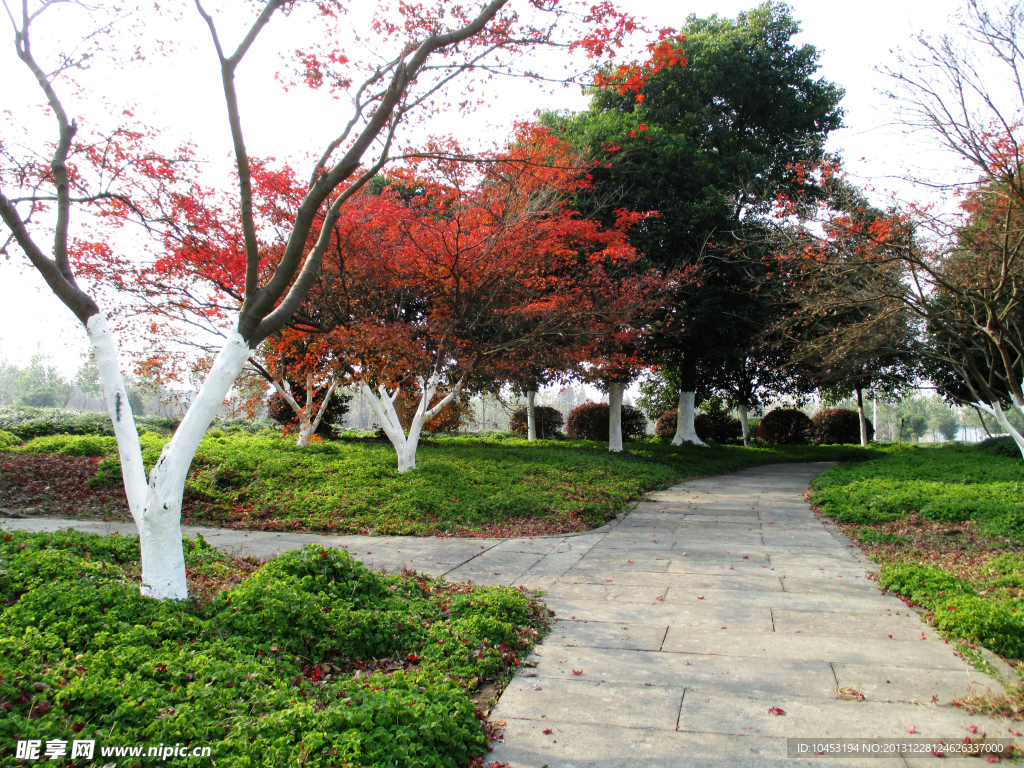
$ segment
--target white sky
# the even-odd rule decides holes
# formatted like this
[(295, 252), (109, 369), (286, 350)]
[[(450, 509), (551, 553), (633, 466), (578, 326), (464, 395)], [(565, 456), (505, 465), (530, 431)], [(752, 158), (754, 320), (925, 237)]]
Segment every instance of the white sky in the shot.
[[(912, 47), (915, 32), (940, 35), (948, 30), (947, 19), (960, 5), (952, 0), (863, 0), (856, 4), (793, 0), (790, 4), (803, 29), (799, 42), (814, 44), (821, 52), (821, 76), (845, 88), (846, 128), (835, 134), (828, 148), (842, 154), (852, 181), (874, 186), (879, 203), (890, 191), (907, 200), (921, 195), (900, 178), (908, 173), (931, 174), (949, 166), (949, 158), (927, 153), (895, 125), (892, 104), (878, 92), (887, 85), (887, 78), (874, 68), (894, 63), (893, 49)], [(174, 55), (172, 71), (153, 80), (117, 79), (108, 100), (120, 103), (118, 88), (138, 88), (135, 96), (157, 123), (184, 125), (210, 157), (227, 159), (230, 147), (215, 65), (204, 30), (192, 25), (194, 36)], [(0, 358), (24, 364), (34, 352), (49, 354), (70, 373), (76, 369), (87, 338), (74, 316), (51, 294), (36, 273), (17, 264), (19, 254), (13, 247), (10, 261), (0, 260)], [(249, 150), (255, 155), (284, 157), (318, 149), (331, 134), (320, 129), (341, 106), (326, 105), (303, 93), (280, 94), (273, 82), (261, 76), (280, 68), (277, 57), (251, 55), (240, 75), (243, 114)], [(520, 81), (491, 90), (500, 94), (490, 110), (433, 124), (432, 132), (504, 138), (514, 117), (529, 118), (536, 109), (582, 109), (587, 101), (578, 91), (561, 89), (552, 95)], [(687, 14), (732, 16), (757, 4), (751, 0), (662, 1), (620, 0), (619, 5), (647, 19), (651, 27), (680, 26)], [(0, 30), (1, 109), (16, 109), (27, 98), (38, 104), (28, 74), (11, 53), (9, 28)], [(213, 77), (201, 77), (208, 66)]]

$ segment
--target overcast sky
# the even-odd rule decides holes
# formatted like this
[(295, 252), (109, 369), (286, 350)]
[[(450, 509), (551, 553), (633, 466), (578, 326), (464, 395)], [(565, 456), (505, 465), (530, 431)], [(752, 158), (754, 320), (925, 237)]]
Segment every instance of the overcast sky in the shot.
[[(950, 0), (862, 0), (858, 4), (828, 3), (818, 0), (796, 0), (790, 4), (803, 29), (799, 42), (815, 45), (821, 52), (821, 76), (844, 87), (845, 128), (834, 135), (828, 149), (841, 153), (853, 181), (873, 186), (878, 203), (891, 192), (906, 200), (921, 195), (901, 179), (908, 173), (929, 176), (949, 167), (949, 159), (923, 150), (923, 143), (903, 134), (897, 125), (892, 103), (878, 92), (886, 87), (887, 78), (875, 69), (895, 62), (893, 49), (913, 47), (913, 37), (920, 32), (938, 36), (948, 30), (948, 18), (960, 5)], [(61, 367), (73, 372), (87, 343), (84, 331), (69, 311), (53, 297), (37, 274), (16, 263), (21, 254), (12, 248), (12, 259), (0, 262), (0, 357), (23, 364), (36, 350), (53, 356)], [(191, 122), (189, 130), (211, 156), (227, 158), (230, 144), (216, 75), (205, 79), (199, 74), (215, 63), (206, 41), (198, 35), (180, 50), (173, 76), (151, 81), (137, 95), (156, 123), (186, 112), (204, 117)], [(269, 72), (279, 66), (277, 61), (255, 61), (240, 75), (243, 115), (259, 115), (245, 124), (251, 153), (281, 158), (319, 148), (327, 134), (318, 131), (321, 108), (304, 95), (289, 94), (286, 102), (262, 77), (250, 77), (258, 71)], [(553, 96), (522, 83), (502, 87), (494, 106), (469, 118), (462, 117), (433, 125), (433, 131), (504, 137), (513, 119), (531, 116), (536, 109), (581, 109), (586, 99), (576, 90), (559, 89)], [(648, 19), (651, 27), (680, 26), (687, 14), (734, 16), (754, 4), (730, 0), (684, 1), (621, 0), (620, 5)], [(0, 51), (4, 90), (0, 95), (0, 110), (18, 108), (33, 84), (9, 48), (10, 32), (0, 33), (7, 50)], [(122, 94), (114, 93), (108, 97), (116, 103)]]

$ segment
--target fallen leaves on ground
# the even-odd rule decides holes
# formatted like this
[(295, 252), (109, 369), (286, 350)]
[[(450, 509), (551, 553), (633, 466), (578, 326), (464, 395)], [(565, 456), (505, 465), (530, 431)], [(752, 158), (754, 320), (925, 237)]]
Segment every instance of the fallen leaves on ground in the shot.
[(865, 700), (865, 696), (854, 688), (852, 687), (838, 687), (836, 690), (838, 699), (850, 701), (861, 701)]

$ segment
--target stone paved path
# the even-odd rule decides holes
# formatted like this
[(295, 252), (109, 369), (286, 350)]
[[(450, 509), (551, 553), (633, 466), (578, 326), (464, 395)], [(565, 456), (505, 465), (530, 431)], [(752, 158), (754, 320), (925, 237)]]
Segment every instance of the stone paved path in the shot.
[[(786, 737), (833, 738), (907, 738), (911, 727), (922, 737), (961, 741), (972, 725), (998, 739), (1010, 736), (1007, 723), (969, 715), (947, 704), (953, 697), (1000, 686), (965, 663), (898, 598), (882, 595), (867, 574), (877, 568), (844, 538), (814, 517), (803, 497), (810, 479), (827, 464), (772, 465), (682, 484), (652, 496), (614, 524), (583, 535), (503, 540), (298, 535), (189, 528), (224, 550), (264, 557), (311, 542), (346, 548), (369, 567), (394, 569), (404, 566), (454, 579), (544, 589), (546, 602), (556, 614), (554, 628), (502, 696), (490, 719), (504, 721), (505, 739), (488, 758), (522, 768), (700, 766), (867, 765), (863, 759), (786, 759)], [(38, 530), (70, 525), (87, 531), (134, 533), (134, 526), (28, 518), (2, 521), (4, 527)], [(916, 766), (936, 763), (931, 756), (888, 759), (882, 765)], [(856, 689), (865, 701), (838, 699), (838, 688)], [(946, 759), (940, 765), (980, 765), (981, 760)]]

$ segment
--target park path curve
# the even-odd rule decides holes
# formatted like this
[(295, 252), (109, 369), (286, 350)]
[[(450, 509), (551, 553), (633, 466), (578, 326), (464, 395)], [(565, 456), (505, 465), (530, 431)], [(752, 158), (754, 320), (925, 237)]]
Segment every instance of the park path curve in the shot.
[[(592, 532), (567, 536), (503, 539), (331, 536), (191, 528), (225, 551), (265, 557), (312, 542), (345, 549), (373, 569), (408, 567), (455, 580), (543, 589), (555, 626), (507, 688), (490, 717), (504, 723), (504, 739), (487, 759), (522, 768), (584, 768), (795, 765), (787, 757), (786, 738), (900, 738), (921, 737), (961, 742), (972, 726), (994, 738), (1009, 738), (1007, 723), (967, 714), (949, 705), (952, 698), (1000, 686), (968, 665), (900, 599), (882, 594), (868, 575), (878, 568), (836, 530), (814, 516), (804, 496), (810, 479), (829, 464), (770, 465), (684, 483), (651, 495), (611, 524)], [(70, 527), (102, 533), (134, 533), (134, 525), (35, 518), (2, 520), (2, 527), (35, 530)], [(863, 767), (863, 759), (795, 759), (795, 764)], [(935, 761), (929, 756), (891, 758), (886, 765), (914, 766)], [(865, 700), (840, 699), (839, 689), (859, 692)], [(945, 760), (941, 765), (979, 765), (978, 759)]]

